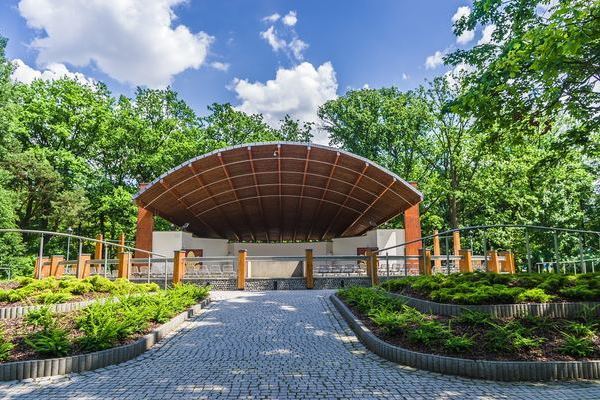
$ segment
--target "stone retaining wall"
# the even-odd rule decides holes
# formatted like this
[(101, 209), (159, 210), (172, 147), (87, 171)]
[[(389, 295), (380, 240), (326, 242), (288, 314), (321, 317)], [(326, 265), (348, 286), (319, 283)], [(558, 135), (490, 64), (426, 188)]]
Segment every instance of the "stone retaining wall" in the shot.
[(381, 357), (393, 362), (429, 371), (472, 378), (503, 381), (540, 381), (586, 379), (600, 379), (600, 361), (596, 360), (566, 362), (568, 361), (494, 361), (465, 359), (422, 353), (409, 350), (390, 344), (376, 337), (352, 312), (346, 305), (333, 294), (330, 298), (334, 305), (361, 341), (368, 349)]
[(205, 299), (200, 303), (181, 313), (172, 319), (136, 341), (130, 344), (96, 352), (68, 357), (40, 360), (31, 360), (11, 362), (0, 364), (0, 381), (6, 381), (45, 377), (93, 370), (130, 360), (143, 353), (188, 319), (196, 315), (209, 304), (210, 299)]
[(480, 305), (462, 305), (438, 303), (390, 292), (390, 295), (400, 298), (408, 305), (422, 312), (445, 316), (454, 316), (459, 315), (467, 310), (482, 312), (497, 317), (502, 318), (521, 317), (529, 315), (538, 316), (544, 316), (552, 318), (571, 318), (579, 316), (582, 311), (586, 308), (595, 308), (594, 312), (600, 316), (600, 302), (594, 302), (545, 303), (516, 304)]

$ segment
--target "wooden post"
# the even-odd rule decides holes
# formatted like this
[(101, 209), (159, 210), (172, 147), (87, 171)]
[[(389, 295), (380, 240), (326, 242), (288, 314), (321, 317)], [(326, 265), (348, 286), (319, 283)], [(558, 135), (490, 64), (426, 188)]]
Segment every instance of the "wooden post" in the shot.
[(499, 273), (500, 271), (500, 265), (498, 257), (498, 254), (496, 250), (492, 250), (488, 251), (488, 267), (487, 265), (488, 272), (495, 273)]
[(366, 264), (366, 268), (367, 276), (370, 277), (372, 276), (372, 260), (371, 253), (373, 253), (369, 250), (370, 251), (366, 251), (365, 254), (367, 257)]
[(510, 274), (514, 274), (515, 272), (514, 261), (514, 257), (511, 251), (500, 251), (502, 252), (497, 253), (505, 258), (505, 259), (503, 263), (502, 264), (503, 268), (501, 269), (502, 271)]
[(123, 233), (121, 233), (119, 239), (119, 243), (120, 249), (123, 253), (124, 250), (125, 242), (125, 234)]
[(103, 244), (101, 241), (103, 240), (103, 236), (102, 234), (98, 234), (95, 239), (99, 241), (97, 242), (95, 242), (95, 246), (94, 259), (99, 260), (97, 259), (102, 259), (103, 255), (102, 256)]
[(58, 264), (64, 260), (64, 256), (60, 255), (53, 255), (50, 259), (50, 276), (53, 276), (57, 278), (61, 278), (64, 272), (64, 265), (60, 265)]
[(379, 285), (378, 268), (379, 263), (378, 258), (378, 254), (375, 252), (370, 252), (371, 265), (372, 271), (371, 276), (371, 280), (372, 286), (376, 286)]
[(472, 250), (468, 249), (461, 249), (459, 253), (461, 257), (459, 264), (460, 272), (462, 273), (466, 273), (473, 272), (472, 255)]
[(245, 290), (246, 275), (246, 271), (247, 263), (246, 259), (247, 255), (247, 250), (239, 250), (238, 256), (237, 275), (237, 290)]
[[(439, 237), (438, 230), (434, 230), (433, 245), (433, 255), (436, 256), (440, 256), (441, 254), (440, 238)], [(434, 261), (434, 267), (436, 271), (440, 271), (442, 266), (441, 259), (436, 258)]]
[(306, 288), (309, 289), (313, 289), (314, 287), (313, 260), (313, 250), (311, 249), (306, 249), (305, 252), (305, 260), (306, 278), (305, 276), (306, 282)]
[(79, 279), (83, 279), (87, 278), (90, 274), (90, 267), (89, 262), (91, 259), (91, 254), (83, 253), (78, 256), (76, 267), (76, 277)]
[(420, 248), (422, 249), (419, 249), (419, 253), (421, 264), (420, 269), (422, 274), (425, 275), (432, 275), (431, 264), (431, 251), (432, 250)]
[(49, 276), (50, 272), (50, 267), (49, 265), (45, 265), (45, 264), (50, 261), (48, 257), (41, 257), (43, 258), (36, 257), (34, 264), (34, 278), (37, 279), (42, 279)]
[(129, 270), (131, 258), (131, 253), (127, 252), (119, 252), (118, 255), (118, 270), (117, 268), (118, 274), (118, 278), (122, 278), (127, 279), (129, 278)]
[(181, 283), (185, 274), (185, 251), (181, 250), (177, 250), (174, 252), (173, 273), (173, 284)]
[[(456, 256), (460, 256), (461, 245), (460, 232), (458, 231), (454, 231), (453, 234), (453, 255)], [(459, 260), (455, 260), (454, 263), (455, 268), (458, 272), (459, 268)]]

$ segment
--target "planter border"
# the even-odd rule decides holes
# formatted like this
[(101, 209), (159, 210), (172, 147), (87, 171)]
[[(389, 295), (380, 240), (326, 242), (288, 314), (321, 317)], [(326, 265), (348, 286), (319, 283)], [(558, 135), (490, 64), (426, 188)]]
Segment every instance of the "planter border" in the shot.
[(521, 317), (529, 315), (538, 316), (543, 316), (553, 318), (570, 318), (577, 317), (584, 307), (596, 307), (596, 315), (600, 315), (600, 302), (575, 302), (553, 303), (534, 303), (512, 304), (476, 305), (461, 305), (435, 302), (412, 297), (393, 292), (385, 291), (390, 295), (399, 298), (408, 305), (415, 308), (421, 312), (429, 313), (444, 316), (457, 316), (468, 310), (482, 312), (498, 318), (504, 318)]
[(89, 371), (121, 363), (135, 358), (149, 349), (188, 319), (196, 315), (211, 302), (210, 298), (208, 297), (170, 320), (132, 343), (100, 351), (59, 358), (36, 360), (17, 361), (0, 364), (0, 381), (6, 381), (30, 379)]
[(600, 379), (600, 360), (580, 361), (495, 361), (466, 359), (422, 353), (409, 350), (388, 343), (380, 339), (358, 319), (335, 294), (330, 296), (330, 300), (363, 344), (371, 351), (381, 357), (390, 361), (416, 368), (439, 373), (481, 379), (500, 381), (541, 381), (587, 379)]
[(98, 302), (102, 303), (114, 298), (112, 295), (108, 297), (104, 297), (76, 302), (51, 304), (39, 304), (23, 306), (18, 306), (4, 307), (0, 308), (0, 320), (13, 319), (22, 317), (30, 311), (42, 308), (48, 306), (52, 312), (59, 313), (64, 313), (84, 308), (94, 303)]

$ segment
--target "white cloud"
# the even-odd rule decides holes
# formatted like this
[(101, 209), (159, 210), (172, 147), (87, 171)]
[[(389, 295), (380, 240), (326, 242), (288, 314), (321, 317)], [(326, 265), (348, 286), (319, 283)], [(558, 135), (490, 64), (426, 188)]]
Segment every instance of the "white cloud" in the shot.
[(229, 70), (230, 65), (231, 64), (222, 62), (214, 61), (216, 62), (212, 62), (208, 65), (213, 68), (220, 71), (224, 71), (225, 72)]
[(260, 36), (268, 42), (272, 49), (276, 52), (287, 47), (287, 42), (283, 39), (278, 37), (276, 32), (274, 26), (270, 26), (266, 31), (260, 32)]
[(402, 78), (403, 80), (407, 80), (411, 78), (410, 77), (407, 73), (402, 73)]
[(438, 67), (443, 64), (443, 58), (444, 54), (440, 51), (436, 51), (433, 55), (427, 57), (426, 60), (425, 65), (426, 69), (434, 69)]
[[(470, 7), (466, 6), (460, 6), (457, 10), (451, 19), (453, 24), (455, 24), (463, 18), (467, 18), (471, 13)], [(473, 30), (467, 30), (460, 35), (456, 38), (456, 42), (463, 45), (468, 43), (474, 39), (475, 33)]]
[(113, 1), (91, 0), (67, 0), (58, 2), (51, 0), (21, 0), (18, 5), (19, 12), (26, 20), (29, 26), (43, 31), (44, 35), (35, 39), (31, 45), (39, 51), (37, 60), (39, 65), (64, 62), (77, 66), (95, 65), (101, 70), (118, 81), (153, 87), (163, 87), (169, 84), (175, 75), (189, 68), (197, 69), (204, 63), (208, 49), (214, 38), (203, 32), (193, 33), (184, 25), (171, 26), (176, 17), (173, 8), (186, 0), (129, 0)]
[(456, 65), (453, 69), (445, 73), (445, 77), (449, 85), (456, 90), (460, 89), (460, 87), (465, 76), (475, 70), (475, 68), (467, 64), (461, 63)]
[(297, 38), (294, 38), (288, 45), (289, 48), (292, 52), (295, 58), (300, 61), (303, 60), (303, 54), (302, 54), (305, 49), (308, 48), (308, 44), (301, 40)]
[(276, 13), (273, 14), (265, 17), (262, 20), (266, 22), (270, 22), (272, 23), (277, 21), (281, 18), (280, 14)]
[(288, 14), (283, 17), (282, 21), (285, 25), (290, 26), (294, 26), (297, 22), (297, 18), (296, 11), (289, 11)]
[[(318, 107), (327, 101), (336, 98), (338, 86), (334, 69), (331, 63), (327, 62), (316, 68), (308, 62), (304, 62), (290, 69), (278, 68), (275, 79), (264, 82), (250, 82), (244, 79), (236, 79), (233, 83), (233, 89), (241, 103), (237, 108), (249, 114), (260, 113), (264, 115), (266, 121), (273, 126), (278, 126), (280, 121), (287, 114), (302, 121), (314, 122), (318, 120), (317, 113)], [(327, 143), (327, 136), (322, 132), (317, 131), (315, 141), (321, 143)]]
[(37, 79), (46, 80), (55, 80), (63, 78), (69, 78), (86, 85), (93, 86), (95, 81), (81, 73), (69, 71), (65, 65), (60, 63), (54, 63), (50, 64), (42, 71), (32, 68), (19, 59), (15, 59), (13, 62), (15, 69), (10, 77), (15, 81), (29, 84), (30, 83)]
[(488, 25), (483, 28), (482, 35), (481, 39), (477, 42), (478, 45), (487, 44), (491, 43), (493, 40), (493, 34), (496, 30), (496, 26), (493, 24), (489, 24), (491, 25)]

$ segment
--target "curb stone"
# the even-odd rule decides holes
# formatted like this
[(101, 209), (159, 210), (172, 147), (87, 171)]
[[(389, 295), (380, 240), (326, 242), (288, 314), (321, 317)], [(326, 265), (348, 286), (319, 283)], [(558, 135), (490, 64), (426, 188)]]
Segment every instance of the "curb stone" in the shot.
[(495, 361), (466, 359), (422, 353), (409, 350), (388, 343), (380, 339), (371, 332), (336, 295), (331, 295), (330, 300), (366, 348), (381, 357), (393, 362), (428, 371), (457, 376), (495, 381), (544, 381), (585, 379), (594, 380), (600, 379), (600, 360), (578, 361)]

